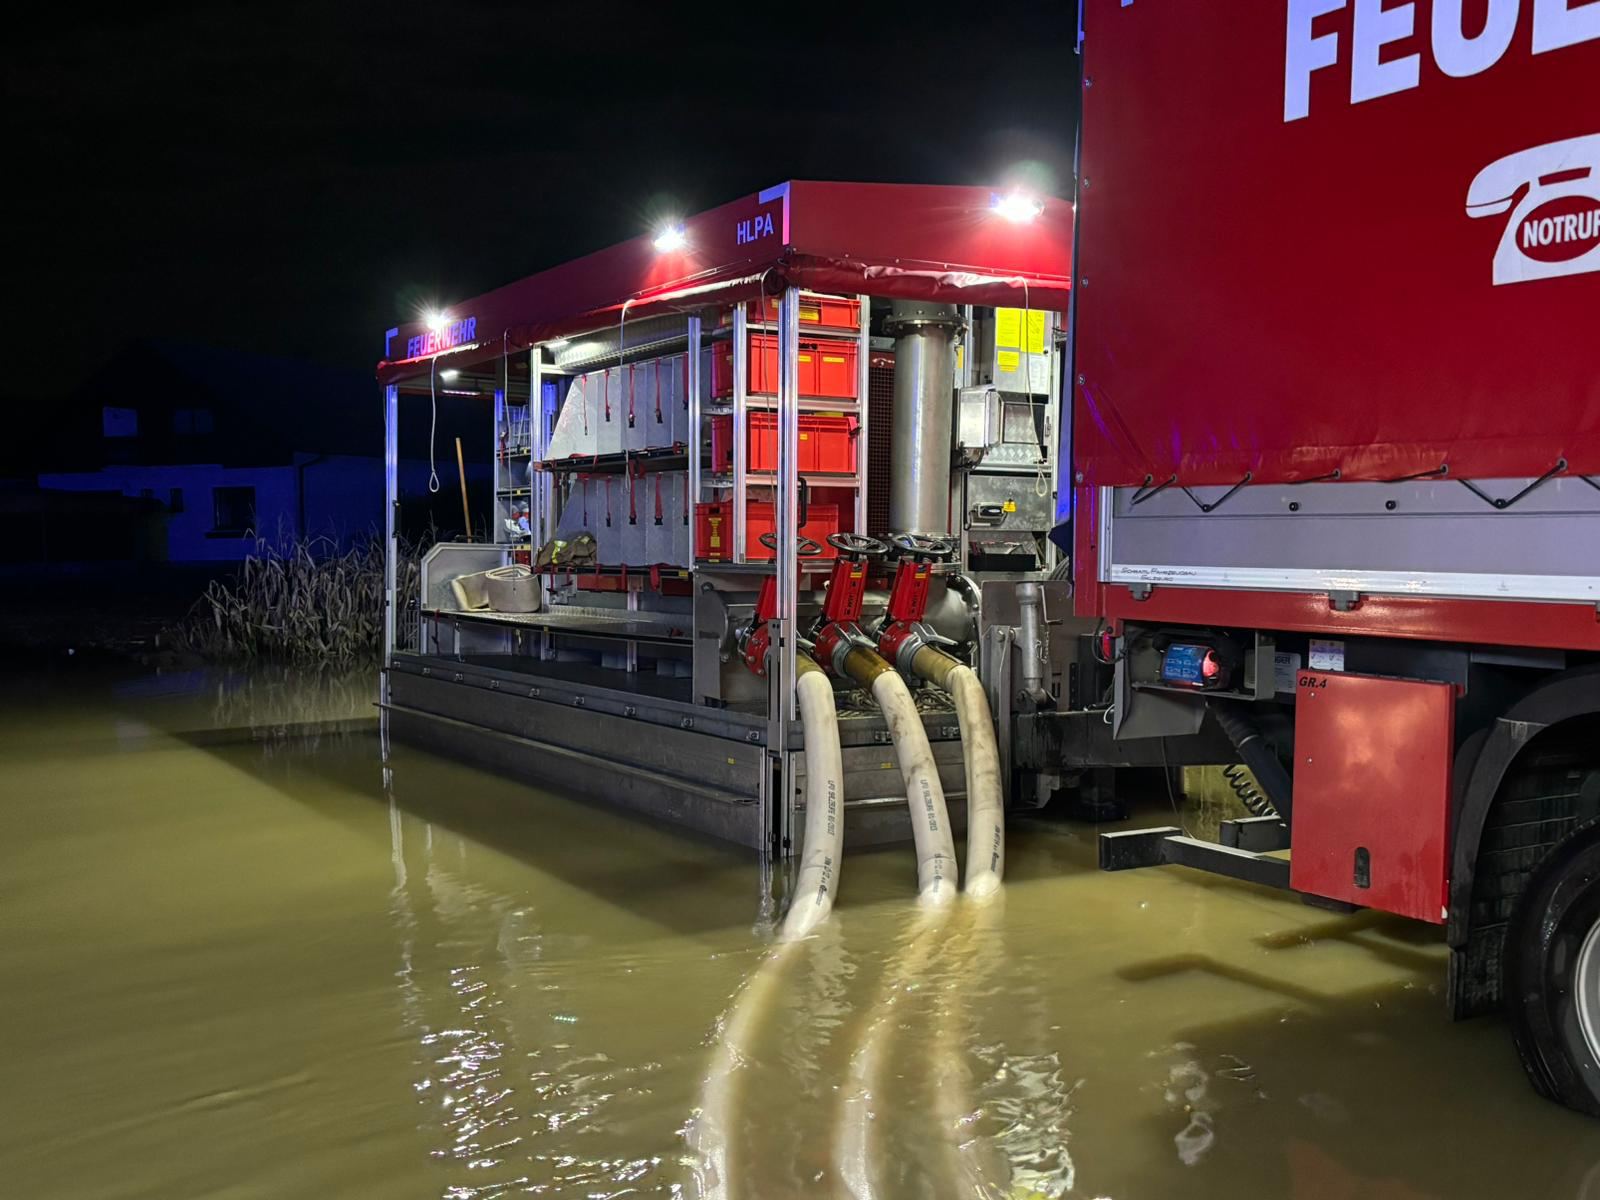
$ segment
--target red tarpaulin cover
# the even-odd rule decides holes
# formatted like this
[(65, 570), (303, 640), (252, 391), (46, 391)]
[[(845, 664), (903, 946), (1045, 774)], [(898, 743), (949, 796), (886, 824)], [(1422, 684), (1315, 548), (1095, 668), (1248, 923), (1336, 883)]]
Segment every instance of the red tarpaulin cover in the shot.
[(1134, 485), (1175, 475), (1182, 484), (1293, 481), (1325, 476), (1380, 481), (1448, 466), (1451, 477), (1538, 477), (1566, 458), (1571, 472), (1600, 473), (1600, 0), (1548, 0), (1466, 5), (1328, 0), (1217, 4), (1191, 0), (1091, 0), (1087, 3), (1080, 240), (1075, 451), (1087, 484)]
[[(1071, 276), (1072, 206), (1064, 201), (1042, 198), (1043, 209), (1032, 222), (1013, 223), (991, 210), (992, 192), (982, 188), (794, 181), (697, 215), (684, 222), (685, 246), (661, 253), (646, 235), (536, 274), (450, 308), (446, 347), (498, 354), (617, 321), (625, 308), (629, 319), (705, 303), (727, 303), (789, 285), (823, 291), (1065, 310)], [(419, 318), (392, 333), (378, 376), (386, 382), (412, 375), (438, 350)]]

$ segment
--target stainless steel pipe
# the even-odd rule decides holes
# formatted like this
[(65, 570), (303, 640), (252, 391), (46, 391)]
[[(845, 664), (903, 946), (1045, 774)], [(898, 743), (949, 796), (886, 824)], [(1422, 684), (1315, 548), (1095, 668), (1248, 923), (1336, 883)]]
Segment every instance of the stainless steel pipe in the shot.
[(895, 300), (886, 328), (896, 339), (893, 402), (892, 480), (890, 485), (889, 518), (890, 532), (940, 536), (950, 533), (951, 460), (954, 388), (953, 338), (961, 323), (955, 305)]

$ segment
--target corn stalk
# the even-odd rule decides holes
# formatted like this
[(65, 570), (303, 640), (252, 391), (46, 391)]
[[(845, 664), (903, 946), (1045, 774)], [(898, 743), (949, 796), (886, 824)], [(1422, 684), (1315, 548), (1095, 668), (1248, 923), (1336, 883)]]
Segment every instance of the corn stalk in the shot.
[[(292, 539), (275, 544), (259, 537), (234, 579), (212, 582), (187, 615), (163, 637), (168, 643), (217, 661), (268, 660), (345, 667), (373, 661), (381, 654), (384, 617), (384, 557), (382, 539), (366, 539), (344, 551), (328, 538)], [(416, 595), (420, 571), (420, 548), (402, 542), (399, 569), (400, 596)]]

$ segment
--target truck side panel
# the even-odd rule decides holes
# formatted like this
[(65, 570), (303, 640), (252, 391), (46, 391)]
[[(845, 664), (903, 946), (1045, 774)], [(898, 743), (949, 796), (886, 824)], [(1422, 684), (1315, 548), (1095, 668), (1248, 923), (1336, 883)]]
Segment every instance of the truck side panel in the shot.
[(1449, 479), (1535, 479), (1565, 461), (1561, 474), (1600, 473), (1600, 373), (1594, 360), (1600, 273), (1600, 5), (1541, 0), (1494, 4), (1485, 27), (1482, 6), (1330, 0), (1218, 5), (1192, 0), (1086, 0), (1075, 422), (1075, 465), (1087, 487), (1175, 480), (1189, 486), (1341, 480), (1385, 481), (1447, 469)]

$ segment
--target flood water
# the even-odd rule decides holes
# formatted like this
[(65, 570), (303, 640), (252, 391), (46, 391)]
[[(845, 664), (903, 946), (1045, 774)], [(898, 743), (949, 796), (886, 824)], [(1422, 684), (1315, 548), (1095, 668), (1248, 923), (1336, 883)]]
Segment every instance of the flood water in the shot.
[[(1014, 821), (1002, 904), (960, 907), (931, 932), (916, 925), (908, 851), (848, 855), (832, 927), (770, 964), (770, 920), (750, 857), (401, 747), (385, 772), (370, 715), (371, 682), (181, 674), (161, 677), (14, 679), (5, 685), (0, 762), (0, 1194), (31, 1197), (297, 1197), (696, 1196), (707, 1183), (695, 1146), (723, 1139), (726, 1197), (840, 1196), (850, 1154), (877, 1196), (1287, 1197), (1316, 1198), (1600, 1197), (1600, 1127), (1534, 1097), (1498, 1018), (1452, 1025), (1443, 1014), (1444, 949), (1432, 928), (1371, 914), (1333, 915), (1267, 891), (1173, 868), (1109, 875), (1094, 871), (1094, 829), (1050, 821)], [(772, 1000), (738, 1019), (738, 1054), (718, 1053), (737, 1000)], [(719, 1061), (729, 1068), (713, 1104), (704, 1083)]]

